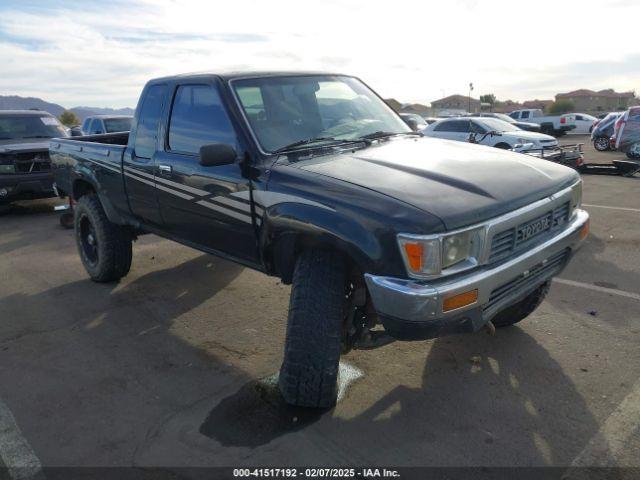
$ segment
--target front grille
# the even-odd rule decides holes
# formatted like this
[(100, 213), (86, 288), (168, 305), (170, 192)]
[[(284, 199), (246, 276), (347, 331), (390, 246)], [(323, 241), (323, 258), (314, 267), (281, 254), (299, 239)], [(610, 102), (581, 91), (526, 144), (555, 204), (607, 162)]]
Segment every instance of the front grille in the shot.
[(494, 289), (490, 294), (489, 300), (482, 308), (483, 312), (487, 312), (499, 303), (512, 295), (516, 295), (519, 293), (525, 293), (530, 289), (540, 284), (540, 282), (562, 268), (569, 254), (569, 250), (565, 250), (550, 257), (546, 260), (502, 285)]
[(505, 258), (523, 249), (542, 236), (555, 229), (568, 220), (570, 212), (570, 203), (567, 202), (562, 205), (522, 224), (509, 228), (494, 235), (492, 241), (489, 256), (489, 263)]
[(9, 164), (13, 163), (15, 169), (15, 173), (20, 174), (47, 172), (51, 170), (51, 163), (48, 152), (24, 152), (22, 153), (16, 153), (2, 159), (2, 164)]

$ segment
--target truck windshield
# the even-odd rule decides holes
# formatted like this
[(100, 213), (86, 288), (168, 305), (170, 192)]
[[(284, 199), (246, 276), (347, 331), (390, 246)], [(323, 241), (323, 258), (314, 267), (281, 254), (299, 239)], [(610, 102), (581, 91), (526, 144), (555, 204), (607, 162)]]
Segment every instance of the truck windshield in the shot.
[(130, 131), (131, 129), (131, 118), (115, 118), (111, 119), (104, 119), (105, 128), (107, 133), (121, 132)]
[(50, 138), (67, 136), (66, 130), (55, 117), (47, 115), (37, 116), (39, 115), (0, 115), (0, 140), (13, 140), (35, 138)]
[[(352, 77), (318, 75), (292, 77), (270, 77), (235, 80), (232, 84), (249, 123), (257, 139), (264, 150), (272, 152), (287, 146), (310, 139), (353, 140), (373, 134), (394, 134), (411, 133), (411, 130), (393, 110), (362, 83)], [(314, 142), (315, 147), (323, 142)]]

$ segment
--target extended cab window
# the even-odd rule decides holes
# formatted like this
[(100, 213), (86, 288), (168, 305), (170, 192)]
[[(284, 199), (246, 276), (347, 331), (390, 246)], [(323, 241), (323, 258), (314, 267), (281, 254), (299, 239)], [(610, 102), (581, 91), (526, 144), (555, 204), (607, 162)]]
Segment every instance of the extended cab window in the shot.
[(520, 113), (520, 117), (521, 119), (525, 119), (529, 118), (529, 116), (530, 112), (526, 111), (524, 111)]
[(213, 143), (225, 143), (236, 147), (236, 136), (216, 88), (210, 85), (184, 85), (179, 87), (175, 95), (170, 118), (168, 142), (171, 151), (197, 155), (201, 146)]
[(162, 112), (162, 105), (166, 89), (166, 85), (152, 85), (147, 91), (141, 107), (137, 128), (134, 147), (136, 156), (143, 158), (151, 158), (156, 148), (156, 144), (159, 120)]

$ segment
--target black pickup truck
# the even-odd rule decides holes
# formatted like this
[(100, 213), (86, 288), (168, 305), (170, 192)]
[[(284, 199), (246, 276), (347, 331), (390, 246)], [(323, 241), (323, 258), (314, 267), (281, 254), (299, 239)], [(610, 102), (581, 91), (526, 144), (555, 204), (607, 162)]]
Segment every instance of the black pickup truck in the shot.
[(292, 284), (285, 352), (278, 383), (285, 400), (294, 405), (326, 408), (335, 402), (339, 355), (352, 347), (377, 345), (386, 335), (401, 340), (428, 339), (451, 333), (473, 332), (488, 324), (498, 327), (515, 324), (532, 312), (544, 298), (552, 277), (561, 271), (588, 232), (588, 214), (581, 209), (581, 179), (573, 170), (540, 159), (490, 148), (423, 137), (415, 133), (372, 91), (355, 77), (334, 74), (273, 72), (269, 73), (217, 73), (177, 76), (152, 80), (144, 87), (130, 132), (52, 140), (50, 147), (57, 190), (75, 199), (75, 229), (80, 258), (93, 281), (115, 281), (128, 273), (132, 259), (132, 239), (149, 232), (243, 264)]

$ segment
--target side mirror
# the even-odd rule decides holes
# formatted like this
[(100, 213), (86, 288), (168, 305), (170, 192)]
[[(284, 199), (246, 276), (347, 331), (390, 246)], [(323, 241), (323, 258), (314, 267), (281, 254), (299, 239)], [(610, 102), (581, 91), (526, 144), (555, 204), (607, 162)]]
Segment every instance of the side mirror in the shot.
[(237, 155), (234, 147), (228, 144), (218, 143), (212, 143), (214, 144), (203, 145), (200, 149), (200, 165), (207, 167), (210, 166), (215, 166), (231, 164), (236, 161)]
[(418, 124), (413, 118), (412, 120), (411, 118), (406, 120), (407, 125), (414, 131), (418, 131), (419, 127), (418, 128)]

